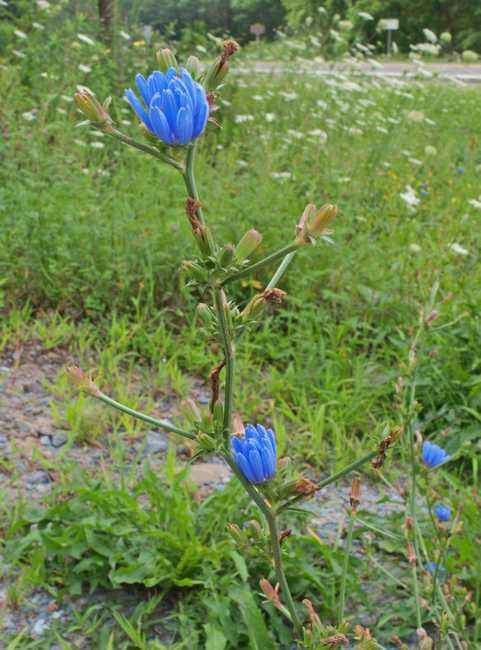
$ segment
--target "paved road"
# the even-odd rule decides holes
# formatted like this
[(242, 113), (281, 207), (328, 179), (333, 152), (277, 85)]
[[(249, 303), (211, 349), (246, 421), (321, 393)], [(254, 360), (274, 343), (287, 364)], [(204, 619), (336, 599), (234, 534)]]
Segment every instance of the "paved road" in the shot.
[[(423, 69), (428, 71), (437, 78), (468, 83), (481, 83), (481, 64), (470, 65), (454, 63), (430, 63), (424, 65)], [(366, 75), (406, 78), (419, 77), (420, 73), (418, 68), (409, 62), (385, 62), (373, 64), (365, 62), (355, 66)], [(337, 71), (347, 70), (349, 66), (343, 63), (323, 64), (305, 61), (302, 65), (304, 71), (310, 74), (322, 76)], [(277, 74), (294, 65), (278, 61), (266, 62), (260, 62), (244, 63), (245, 69), (252, 70), (252, 66), (258, 72)]]

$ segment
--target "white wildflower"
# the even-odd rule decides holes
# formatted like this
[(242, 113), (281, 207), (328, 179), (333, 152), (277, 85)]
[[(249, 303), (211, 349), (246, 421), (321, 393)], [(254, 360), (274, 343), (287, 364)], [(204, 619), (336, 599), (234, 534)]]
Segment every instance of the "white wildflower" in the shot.
[(253, 115), (247, 114), (245, 115), (239, 114), (234, 116), (234, 120), (237, 124), (255, 120)]
[(274, 121), (276, 116), (275, 115), (274, 113), (266, 113), (265, 116), (264, 115), (266, 121), (270, 123)]
[(278, 180), (284, 180), (291, 179), (292, 177), (292, 173), (288, 172), (272, 172), (271, 175), (272, 178)]
[(84, 73), (87, 74), (91, 72), (91, 67), (82, 63), (81, 62), (78, 66), (79, 70)]
[(481, 209), (481, 196), (477, 198), (479, 199), (470, 199), (468, 202), (471, 206), (477, 209)]
[(78, 40), (88, 45), (93, 46), (95, 45), (95, 41), (86, 35), (81, 33), (78, 33), (77, 36)]
[(119, 34), (124, 40), (129, 41), (131, 38), (131, 36), (126, 32), (120, 29)]
[(26, 54), (24, 52), (16, 50), (17, 49), (12, 49), (12, 53), (15, 57), (20, 58), (26, 58)]
[(367, 12), (361, 11), (359, 13), (358, 11), (358, 16), (364, 20), (371, 21), (369, 20), (373, 20), (373, 16)]
[(32, 21), (32, 26), (36, 29), (41, 31), (45, 29), (44, 25), (41, 24), (35, 21), (33, 23)]
[(420, 246), (417, 244), (413, 243), (409, 245), (409, 250), (414, 253), (420, 253), (422, 250), (421, 246)]
[(294, 101), (296, 98), (297, 100), (298, 94), (295, 92), (290, 92), (280, 91), (279, 94), (280, 95), (287, 101)]
[(26, 121), (31, 122), (35, 120), (36, 118), (36, 114), (35, 116), (36, 110), (37, 109), (31, 109), (33, 110), (22, 113), (22, 116)]
[(37, 3), (37, 7), (41, 10), (48, 10), (50, 7), (50, 2), (49, 4), (48, 0), (37, 0), (36, 5)]
[(469, 251), (459, 244), (455, 242), (449, 246), (449, 248), (454, 254), (465, 257), (469, 255)]
[(27, 34), (20, 30), (16, 29), (15, 31), (14, 29), (14, 34), (19, 38), (25, 40), (23, 39), (27, 39)]
[(437, 38), (436, 34), (432, 31), (426, 28), (424, 28), (423, 31), (423, 33), (426, 39), (431, 43), (435, 43), (437, 42)]
[(96, 141), (92, 141), (90, 144), (91, 147), (97, 149), (103, 149), (105, 146), (106, 145), (102, 142)]
[(399, 195), (408, 206), (408, 207), (413, 208), (419, 204), (420, 200), (417, 196), (415, 190), (408, 184), (405, 191)]
[(427, 145), (424, 150), (426, 156), (432, 157), (437, 155), (437, 150), (434, 146), (430, 145)]

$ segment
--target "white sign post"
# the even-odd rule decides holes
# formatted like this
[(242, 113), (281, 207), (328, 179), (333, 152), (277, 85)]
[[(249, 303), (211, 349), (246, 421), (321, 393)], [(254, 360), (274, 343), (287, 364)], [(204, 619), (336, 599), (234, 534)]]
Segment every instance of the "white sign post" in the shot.
[(379, 29), (387, 31), (387, 54), (390, 55), (392, 50), (392, 32), (399, 29), (399, 19), (381, 19), (378, 25)]

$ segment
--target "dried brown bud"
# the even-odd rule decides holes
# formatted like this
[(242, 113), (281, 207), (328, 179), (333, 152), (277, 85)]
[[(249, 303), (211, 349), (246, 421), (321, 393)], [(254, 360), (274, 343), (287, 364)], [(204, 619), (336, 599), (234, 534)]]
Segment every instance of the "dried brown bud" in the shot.
[(71, 366), (66, 369), (68, 376), (72, 383), (76, 385), (79, 389), (93, 396), (97, 397), (101, 396), (102, 393), (90, 377), (83, 370), (76, 366)]
[(351, 508), (355, 511), (358, 507), (360, 503), (360, 479), (356, 477), (352, 480), (350, 493), (349, 498)]
[(277, 288), (267, 289), (267, 288), (260, 293), (255, 295), (245, 307), (241, 315), (244, 320), (247, 320), (255, 318), (266, 304), (280, 304), (286, 293), (282, 290)]
[(408, 561), (411, 565), (415, 565), (416, 563), (416, 555), (413, 544), (409, 542), (407, 546), (407, 557)]
[(306, 608), (307, 609), (310, 620), (313, 627), (322, 628), (320, 619), (318, 615), (315, 611), (313, 607), (312, 602), (308, 599), (304, 599), (302, 602)]
[(213, 64), (207, 72), (205, 79), (205, 86), (208, 91), (214, 90), (223, 80), (228, 72), (229, 66), (228, 61), (232, 56), (240, 47), (236, 41), (230, 39), (223, 42), (223, 51), (217, 58)]
[(286, 538), (287, 539), (292, 534), (292, 530), (290, 529), (286, 529), (282, 531), (281, 532), (279, 538), (279, 544), (282, 544)]
[(278, 609), (282, 609), (282, 604), (280, 600), (278, 590), (278, 585), (275, 589), (267, 579), (261, 579), (259, 582), (260, 587), (267, 599)]
[(314, 482), (309, 479), (305, 477), (300, 477), (295, 484), (294, 489), (297, 494), (302, 494), (307, 496), (311, 496), (317, 491), (318, 487)]
[(341, 645), (347, 647), (349, 644), (348, 638), (344, 634), (340, 633), (318, 640), (322, 646), (335, 648)]
[(378, 449), (378, 455), (373, 459), (372, 464), (373, 468), (377, 470), (381, 468), (384, 463), (386, 457), (386, 453), (389, 448), (400, 436), (402, 432), (402, 427), (395, 427), (381, 442)]

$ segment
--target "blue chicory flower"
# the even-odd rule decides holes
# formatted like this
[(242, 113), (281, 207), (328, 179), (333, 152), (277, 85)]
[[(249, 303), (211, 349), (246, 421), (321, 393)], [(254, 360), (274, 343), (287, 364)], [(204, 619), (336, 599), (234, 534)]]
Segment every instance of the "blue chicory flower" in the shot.
[(434, 512), (439, 521), (445, 522), (449, 520), (451, 517), (451, 508), (442, 504), (438, 504), (434, 509)]
[(446, 461), (449, 457), (443, 448), (435, 444), (426, 441), (423, 443), (422, 454), (422, 459), (426, 466), (430, 468), (433, 468), (437, 466)]
[(146, 107), (129, 87), (125, 92), (125, 96), (139, 118), (150, 132), (168, 145), (185, 145), (197, 138), (204, 131), (209, 115), (209, 106), (204, 88), (198, 82), (194, 81), (188, 71), (181, 67), (178, 73), (175, 68), (170, 67), (165, 74), (159, 71), (155, 71), (146, 79), (140, 74), (136, 74), (136, 84)]
[(266, 481), (274, 476), (276, 472), (276, 462), (277, 450), (276, 446), (275, 435), (272, 429), (265, 429), (260, 423), (255, 427), (250, 424), (245, 427), (245, 433), (244, 437), (234, 436), (231, 437), (232, 452), (234, 459), (238, 467), (246, 479), (254, 483), (261, 483)]
[(440, 579), (444, 579), (446, 576), (446, 572), (447, 574), (446, 568), (441, 565), (439, 565), (435, 562), (428, 562), (426, 565), (426, 570), (429, 574), (433, 576), (437, 573), (437, 574)]

